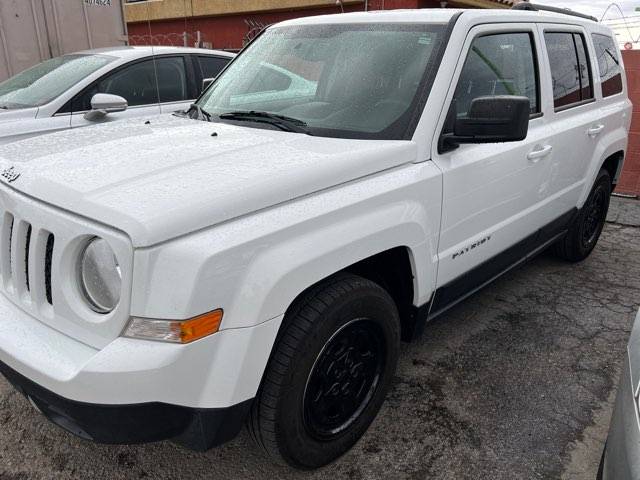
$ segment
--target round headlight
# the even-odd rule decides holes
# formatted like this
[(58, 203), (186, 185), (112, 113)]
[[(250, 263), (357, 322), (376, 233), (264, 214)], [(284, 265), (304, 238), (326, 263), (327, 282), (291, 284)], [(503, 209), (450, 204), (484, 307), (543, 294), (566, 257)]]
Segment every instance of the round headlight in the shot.
[(121, 269), (114, 252), (105, 240), (96, 237), (87, 244), (80, 258), (80, 281), (84, 295), (90, 306), (95, 312), (104, 314), (109, 313), (116, 308), (120, 300), (122, 285)]

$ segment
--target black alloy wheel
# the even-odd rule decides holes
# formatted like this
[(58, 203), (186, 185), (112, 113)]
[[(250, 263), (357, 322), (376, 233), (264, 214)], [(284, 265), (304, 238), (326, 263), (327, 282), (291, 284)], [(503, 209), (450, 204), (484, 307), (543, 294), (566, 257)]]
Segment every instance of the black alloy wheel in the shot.
[(352, 425), (369, 403), (378, 385), (385, 363), (385, 344), (382, 331), (376, 324), (367, 319), (354, 319), (336, 332), (324, 346), (313, 367), (308, 379), (303, 398), (305, 426), (314, 437), (323, 440), (329, 440)]

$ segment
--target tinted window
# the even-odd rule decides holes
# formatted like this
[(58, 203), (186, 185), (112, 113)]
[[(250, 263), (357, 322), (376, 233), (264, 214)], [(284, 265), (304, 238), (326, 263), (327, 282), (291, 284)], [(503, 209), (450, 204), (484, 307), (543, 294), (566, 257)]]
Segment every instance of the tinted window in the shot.
[(618, 50), (612, 38), (608, 36), (599, 34), (593, 34), (593, 39), (598, 62), (598, 68), (602, 86), (603, 97), (607, 97), (623, 92), (623, 84)]
[[(289, 76), (282, 71), (278, 71), (275, 66), (262, 65), (260, 69), (259, 75), (257, 75), (254, 81), (247, 85), (246, 89), (241, 93), (276, 92), (280, 92), (289, 89), (292, 83), (293, 76)], [(315, 89), (314, 87), (310, 93), (311, 94), (315, 94)]]
[[(85, 111), (91, 109), (91, 98), (98, 93), (105, 93), (118, 95), (126, 99), (130, 106), (150, 105), (158, 102), (158, 92), (161, 102), (170, 102), (188, 99), (187, 82), (183, 57), (167, 57), (147, 60), (133, 64), (117, 71), (100, 80), (74, 100), (73, 111)], [(159, 84), (156, 84), (156, 69)]]
[(172, 57), (170, 58), (160, 58), (156, 60), (160, 100), (162, 102), (175, 102), (189, 100), (188, 87), (184, 61), (183, 57)]
[(215, 78), (219, 73), (227, 64), (231, 60), (228, 58), (208, 56), (199, 56), (198, 59), (202, 72), (203, 78)]
[(527, 33), (508, 33), (491, 35), (480, 37), (474, 40), (464, 65), (454, 97), (456, 104), (458, 116), (463, 116), (468, 112), (473, 100), (479, 97), (504, 95), (519, 96), (525, 96), (530, 99), (531, 113), (539, 113), (538, 90), (535, 55), (531, 35)]
[(553, 86), (555, 108), (560, 108), (579, 103), (586, 100), (593, 99), (593, 91), (591, 79), (591, 74), (584, 37), (580, 34), (566, 33), (546, 33), (545, 37), (550, 63)]
[(591, 79), (590, 62), (588, 58), (588, 52), (585, 40), (582, 35), (574, 34), (574, 40), (578, 56), (578, 63), (580, 75), (579, 74), (579, 79), (581, 91), (581, 99), (583, 100), (594, 99), (594, 94), (593, 87)]

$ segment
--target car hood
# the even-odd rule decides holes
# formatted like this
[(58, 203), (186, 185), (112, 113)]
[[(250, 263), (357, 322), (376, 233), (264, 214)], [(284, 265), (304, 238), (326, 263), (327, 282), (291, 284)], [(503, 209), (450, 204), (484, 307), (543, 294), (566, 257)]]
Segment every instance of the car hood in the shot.
[(414, 142), (337, 139), (193, 120), (170, 115), (124, 120), (112, 124), (65, 131), (0, 146), (0, 170), (2, 182), (28, 195), (69, 211), (114, 227), (128, 234), (136, 247), (149, 246), (268, 207), (415, 160), (417, 150)]
[(38, 111), (38, 107), (28, 107), (30, 108), (10, 109), (0, 109), (0, 123), (8, 122), (12, 122), (17, 120), (28, 119), (32, 119), (36, 117)]
[(39, 134), (36, 119), (38, 111), (38, 107), (29, 107), (31, 108), (12, 109), (8, 110), (0, 109), (0, 145), (10, 142), (34, 136)]

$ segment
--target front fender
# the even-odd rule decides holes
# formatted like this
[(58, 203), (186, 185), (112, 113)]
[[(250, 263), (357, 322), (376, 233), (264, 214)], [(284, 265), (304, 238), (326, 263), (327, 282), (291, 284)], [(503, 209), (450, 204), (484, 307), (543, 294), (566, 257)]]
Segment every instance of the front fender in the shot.
[(432, 162), (408, 165), (365, 178), (202, 231), (164, 244), (137, 250), (135, 254), (132, 311), (132, 315), (149, 318), (185, 319), (219, 308), (225, 309), (221, 329), (243, 328), (253, 326), (282, 315), (297, 296), (310, 286), (338, 271), (368, 257), (395, 247), (409, 248), (414, 276), (414, 304), (426, 303), (433, 289), (435, 280), (437, 235), (440, 219), (441, 183), (440, 172)]

